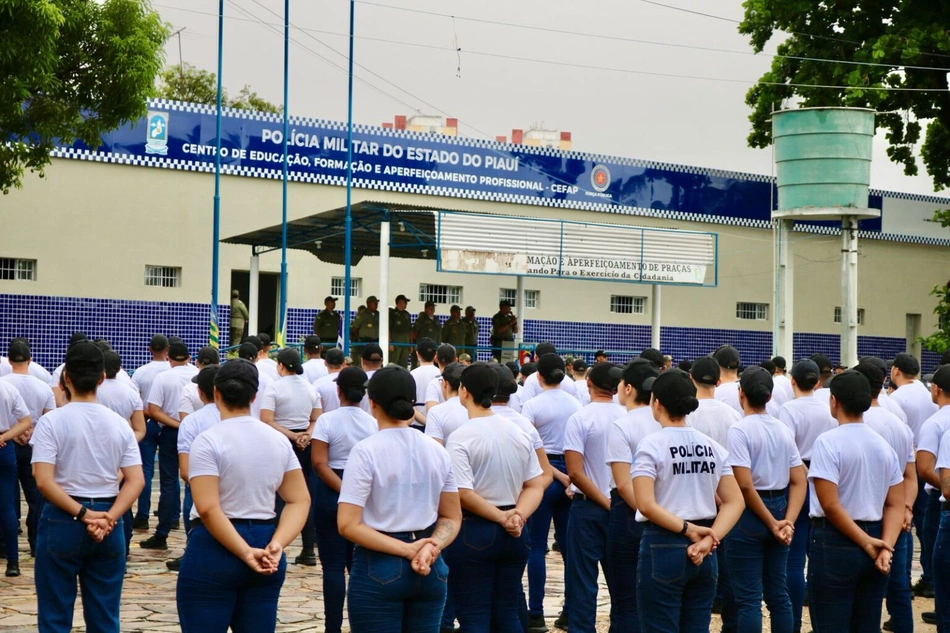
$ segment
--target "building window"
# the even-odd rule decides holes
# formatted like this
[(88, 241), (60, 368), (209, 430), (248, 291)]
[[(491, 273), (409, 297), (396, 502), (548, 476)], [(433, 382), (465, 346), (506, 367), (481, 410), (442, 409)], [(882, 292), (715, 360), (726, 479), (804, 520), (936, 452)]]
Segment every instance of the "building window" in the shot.
[(757, 320), (761, 321), (768, 320), (768, 303), (738, 302), (736, 305), (736, 318), (743, 320)]
[[(525, 290), (525, 309), (538, 309), (540, 300), (540, 291), (536, 290)], [(504, 301), (508, 301), (512, 307), (517, 307), (517, 289), (501, 288), (499, 292), (499, 302)]]
[[(834, 323), (839, 324), (842, 322), (842, 309), (840, 306), (836, 306), (834, 310)], [(857, 325), (863, 325), (864, 323), (865, 310), (862, 308), (858, 308), (857, 313)]]
[(612, 295), (610, 301), (610, 310), (612, 313), (625, 314), (645, 314), (646, 297)]
[(7, 258), (0, 258), (0, 280), (35, 281), (37, 260), (31, 259)]
[(431, 301), (437, 304), (458, 304), (462, 303), (462, 287), (436, 284), (423, 284), (419, 285), (419, 302)]
[(146, 265), (145, 270), (145, 285), (149, 286), (171, 288), (180, 286), (181, 275), (182, 267), (177, 267), (150, 265)]
[[(345, 295), (345, 277), (332, 277), (330, 294), (333, 296), (340, 297)], [(351, 278), (350, 291), (351, 298), (361, 297), (362, 293), (362, 278)]]

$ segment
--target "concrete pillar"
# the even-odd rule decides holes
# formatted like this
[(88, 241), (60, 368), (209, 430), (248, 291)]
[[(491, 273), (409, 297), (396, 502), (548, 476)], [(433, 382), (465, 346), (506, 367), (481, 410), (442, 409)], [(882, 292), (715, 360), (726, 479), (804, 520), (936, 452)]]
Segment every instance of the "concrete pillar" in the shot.
[(517, 313), (519, 320), (519, 324), (518, 331), (515, 335), (515, 343), (518, 347), (524, 342), (525, 299), (524, 276), (519, 274), (516, 278), (516, 295)]
[(657, 284), (652, 286), (651, 311), (651, 347), (660, 350), (661, 328), (661, 286)]
[(248, 309), (249, 314), (248, 325), (248, 335), (256, 335), (258, 331), (259, 311), (259, 256), (252, 251), (252, 255), (250, 259), (249, 276)]
[(380, 264), (379, 301), (380, 305), (379, 314), (379, 327), (380, 345), (383, 355), (383, 367), (389, 363), (389, 344), (390, 340), (389, 325), (389, 308), (390, 304), (389, 295), (390, 237), (391, 226), (388, 214), (380, 224)]
[(791, 240), (794, 220), (778, 220), (778, 237), (777, 241), (778, 257), (776, 276), (775, 299), (776, 312), (775, 317), (774, 346), (775, 354), (784, 357), (789, 362), (789, 366), (794, 362), (793, 339), (794, 330), (793, 323), (794, 303), (793, 299), (794, 291), (794, 256)]
[(842, 219), (842, 304), (841, 363), (846, 366), (851, 367), (857, 364), (858, 360), (857, 342), (858, 264), (858, 219), (853, 216), (847, 216)]

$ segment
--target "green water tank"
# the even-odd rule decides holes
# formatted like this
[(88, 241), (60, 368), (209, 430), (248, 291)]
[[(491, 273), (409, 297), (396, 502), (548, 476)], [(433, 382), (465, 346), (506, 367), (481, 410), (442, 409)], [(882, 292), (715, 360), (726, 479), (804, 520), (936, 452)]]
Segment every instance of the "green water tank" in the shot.
[(803, 108), (779, 111), (773, 114), (773, 136), (778, 193), (778, 208), (787, 218), (792, 210), (822, 209), (828, 212), (841, 207), (841, 215), (850, 215), (849, 209), (867, 209), (868, 204), (872, 151), (875, 123), (874, 110), (853, 108)]

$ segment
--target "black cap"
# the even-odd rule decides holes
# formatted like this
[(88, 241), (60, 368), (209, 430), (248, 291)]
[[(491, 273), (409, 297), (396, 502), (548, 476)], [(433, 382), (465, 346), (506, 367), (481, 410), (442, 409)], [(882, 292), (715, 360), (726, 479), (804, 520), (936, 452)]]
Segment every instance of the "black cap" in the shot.
[(239, 358), (227, 362), (220, 366), (214, 378), (214, 385), (219, 386), (230, 380), (237, 380), (249, 386), (256, 392), (259, 387), (259, 380), (258, 369), (252, 362)]
[(399, 400), (404, 400), (414, 406), (416, 398), (416, 387), (414, 378), (409, 371), (397, 365), (390, 365), (375, 372), (367, 384), (367, 391), (370, 399), (378, 404), (385, 410), (393, 403)]
[(797, 362), (793, 365), (789, 373), (791, 377), (795, 380), (797, 384), (808, 384), (811, 380), (817, 384), (821, 372), (817, 363), (809, 359), (805, 359)]
[(552, 382), (554, 378), (553, 373), (559, 370), (563, 374), (566, 368), (564, 360), (560, 356), (555, 353), (547, 353), (540, 357), (537, 363), (537, 371), (548, 383)]
[(361, 368), (355, 367), (346, 367), (339, 372), (336, 382), (341, 392), (346, 395), (347, 390), (353, 387), (365, 387), (368, 377), (366, 373)]
[(196, 362), (206, 366), (209, 365), (216, 365), (220, 363), (220, 356), (217, 348), (210, 346), (205, 346), (200, 349), (196, 358)]
[(820, 373), (824, 374), (832, 371), (833, 367), (833, 364), (827, 356), (823, 354), (818, 353), (809, 357), (819, 368)]
[(374, 302), (378, 303), (378, 298), (374, 295), (372, 295), (367, 298), (366, 303)]
[(325, 304), (329, 302), (334, 302), (339, 301), (337, 297), (330, 296), (326, 296), (324, 302)]
[(539, 358), (547, 354), (552, 354), (556, 353), (556, 348), (552, 343), (548, 342), (542, 342), (535, 346), (534, 354)]
[(613, 393), (616, 392), (619, 383), (623, 375), (623, 370), (618, 366), (612, 363), (607, 362), (603, 362), (594, 365), (589, 372), (588, 379), (593, 386), (599, 389)]
[(245, 342), (250, 343), (255, 347), (258, 352), (262, 350), (264, 346), (261, 338), (256, 335), (251, 335), (245, 338)]
[(767, 369), (759, 366), (754, 366), (746, 369), (740, 377), (739, 384), (741, 390), (746, 394), (755, 397), (765, 398), (771, 395), (774, 385), (772, 375)]
[(871, 389), (872, 397), (877, 397), (883, 387), (886, 372), (876, 365), (866, 362), (860, 362), (857, 366), (852, 369), (862, 374), (868, 379)]
[[(690, 372), (693, 365), (693, 361), (689, 360), (682, 360), (677, 364), (677, 368), (683, 371)], [(718, 362), (717, 365), (718, 367)]]
[(578, 358), (573, 361), (572, 367), (575, 372), (585, 372), (588, 367), (586, 360), (582, 358)]
[(510, 365), (503, 365), (499, 363), (488, 364), (496, 374), (499, 380), (498, 389), (495, 395), (502, 396), (509, 396), (517, 392), (518, 387), (515, 378), (516, 373), (511, 370)]
[(455, 385), (459, 383), (462, 372), (468, 367), (459, 362), (451, 362), (443, 370), (441, 374), (442, 378), (448, 381), (452, 384)]
[(156, 334), (151, 337), (149, 345), (150, 349), (156, 352), (160, 352), (166, 350), (169, 345), (169, 341), (167, 337), (161, 334)]
[(403, 294), (399, 294), (395, 299), (396, 304), (400, 301), (404, 301), (408, 303), (411, 300)]
[(304, 349), (308, 351), (318, 351), (321, 347), (321, 338), (316, 335), (309, 335), (305, 338), (304, 345)]
[(601, 356), (606, 358), (607, 356), (606, 352), (602, 350), (597, 350), (594, 355), (595, 358), (600, 357), (602, 357)]
[(383, 353), (381, 347), (375, 343), (369, 343), (362, 347), (361, 354), (362, 360), (373, 362), (381, 362), (383, 359)]
[(324, 359), (327, 365), (335, 367), (342, 366), (345, 362), (345, 357), (343, 351), (339, 348), (334, 347), (327, 350), (324, 355)]
[(100, 373), (104, 373), (104, 358), (103, 353), (99, 347), (92, 343), (86, 340), (80, 340), (69, 347), (66, 354), (65, 361), (65, 371), (68, 373), (78, 373), (83, 372)]
[(439, 365), (443, 366), (454, 361), (457, 356), (457, 352), (454, 346), (447, 344), (441, 344), (437, 350), (437, 358)]
[(659, 376), (659, 370), (654, 364), (646, 359), (639, 358), (635, 358), (624, 367), (622, 371), (622, 378), (625, 384), (632, 386), (638, 393), (650, 390), (643, 385), (649, 379), (654, 379)]
[(713, 352), (712, 356), (723, 369), (736, 370), (740, 367), (740, 356), (738, 350), (734, 347), (730, 345), (723, 345), (714, 352)]
[(870, 364), (875, 366), (879, 368), (886, 376), (889, 368), (887, 362), (882, 359), (878, 357), (872, 356), (867, 356), (859, 359), (859, 363), (864, 364)]
[(498, 391), (499, 383), (499, 377), (495, 370), (485, 362), (476, 362), (466, 367), (461, 371), (460, 378), (461, 383), (471, 394), (477, 404), (490, 406), (491, 401)]
[(537, 371), (537, 364), (533, 362), (529, 362), (524, 364), (520, 369), (520, 373), (526, 378)]
[(205, 367), (192, 377), (191, 382), (197, 384), (199, 390), (204, 393), (206, 397), (213, 398), (214, 381), (219, 369), (219, 365), (210, 365)]
[(775, 363), (768, 359), (759, 364), (759, 366), (769, 372), (769, 374), (774, 374), (776, 370), (776, 366)]
[(698, 383), (709, 386), (716, 386), (720, 379), (721, 373), (719, 363), (712, 356), (707, 356), (695, 360), (690, 370), (690, 374), (694, 380)]
[(68, 341), (68, 346), (71, 346), (78, 342), (87, 340), (87, 336), (82, 332), (76, 332), (72, 333)]
[(867, 378), (862, 374), (852, 369), (833, 376), (829, 386), (832, 396), (849, 411), (855, 413), (863, 413), (871, 407), (871, 387)]
[(786, 370), (787, 366), (787, 362), (785, 358), (781, 356), (776, 356), (771, 359), (771, 361), (777, 368), (782, 370)]
[(259, 349), (251, 342), (248, 341), (241, 344), (239, 348), (238, 355), (239, 358), (253, 362), (258, 357)]
[(277, 356), (277, 362), (285, 366), (290, 371), (298, 375), (303, 374), (303, 369), (299, 352), (293, 348), (285, 348), (280, 351)]
[(950, 364), (950, 349), (948, 349), (941, 355), (941, 359), (940, 360), (939, 365), (943, 365)]
[(175, 341), (170, 343), (168, 355), (169, 359), (180, 362), (187, 361), (189, 357), (189, 352), (187, 346), (184, 342)]
[(657, 377), (647, 379), (643, 384), (643, 389), (652, 391), (653, 397), (666, 407), (670, 408), (677, 405), (686, 398), (695, 398), (696, 392), (695, 386), (690, 379), (689, 374), (678, 369), (670, 369)]
[(934, 373), (931, 382), (943, 391), (950, 392), (950, 365), (940, 365)]
[(432, 301), (431, 300), (427, 300), (424, 304), (424, 306), (425, 308), (432, 307), (434, 308), (436, 304)]
[(658, 367), (663, 367), (665, 364), (665, 359), (662, 353), (658, 350), (654, 348), (647, 348), (640, 353), (638, 357), (648, 360)]
[(471, 314), (477, 313), (476, 312), (476, 308), (472, 306), (467, 306), (465, 309), (466, 314), (472, 313)]
[(9, 347), (8, 355), (10, 362), (25, 362), (31, 359), (31, 350), (29, 345), (24, 339), (17, 339), (12, 341)]
[(510, 301), (506, 300), (501, 300), (499, 303), (499, 307), (503, 307), (507, 306), (508, 307), (512, 307), (512, 305)]
[(428, 338), (423, 338), (417, 343), (416, 348), (418, 352), (424, 356), (426, 356), (436, 351), (438, 348), (436, 344), (432, 339)]
[(459, 312), (461, 312), (461, 308), (458, 304), (453, 304), (450, 308), (450, 313)]
[(262, 349), (271, 346), (272, 340), (267, 333), (260, 333), (257, 335), (262, 345)]
[(920, 364), (916, 357), (910, 354), (904, 353), (900, 353), (895, 356), (893, 366), (897, 368), (902, 373), (910, 377), (918, 375), (920, 372)]
[(519, 367), (517, 362), (513, 361), (509, 361), (503, 364), (510, 370), (512, 376), (516, 376), (519, 372)]

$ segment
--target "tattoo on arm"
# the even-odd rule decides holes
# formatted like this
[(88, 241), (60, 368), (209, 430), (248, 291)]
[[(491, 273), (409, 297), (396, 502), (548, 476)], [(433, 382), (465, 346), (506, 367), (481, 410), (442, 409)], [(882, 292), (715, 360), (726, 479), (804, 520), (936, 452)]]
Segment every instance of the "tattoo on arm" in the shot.
[(440, 548), (444, 547), (446, 543), (450, 542), (455, 533), (455, 526), (453, 522), (446, 518), (440, 518), (435, 525), (432, 537), (440, 543)]

